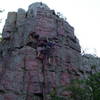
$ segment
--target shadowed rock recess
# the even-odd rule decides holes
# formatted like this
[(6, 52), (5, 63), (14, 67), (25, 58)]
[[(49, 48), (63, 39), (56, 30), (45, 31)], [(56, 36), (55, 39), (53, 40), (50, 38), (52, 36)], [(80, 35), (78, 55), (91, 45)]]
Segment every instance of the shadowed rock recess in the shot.
[[(66, 21), (62, 18), (61, 18), (56, 14), (54, 10), (52, 10), (46, 5), (42, 3), (35, 3), (30, 5), (28, 11), (26, 11), (23, 9), (18, 9), (18, 12), (9, 12), (4, 26), (2, 34), (2, 38), (3, 38), (0, 44), (0, 100), (50, 100), (50, 96), (49, 95), (54, 89), (57, 90), (57, 95), (66, 97), (70, 94), (62, 89), (58, 87), (64, 86), (70, 84), (70, 80), (75, 78), (79, 78), (80, 76), (80, 72), (79, 74), (78, 68), (80, 68), (80, 61), (81, 57), (80, 53), (81, 53), (79, 42), (75, 35), (74, 34), (74, 28)], [(42, 39), (47, 39), (56, 43), (56, 47), (52, 49), (50, 64), (47, 58), (39, 59), (37, 56), (37, 49), (39, 41), (44, 40)], [(40, 40), (38, 40), (34, 37), (38, 36)]]

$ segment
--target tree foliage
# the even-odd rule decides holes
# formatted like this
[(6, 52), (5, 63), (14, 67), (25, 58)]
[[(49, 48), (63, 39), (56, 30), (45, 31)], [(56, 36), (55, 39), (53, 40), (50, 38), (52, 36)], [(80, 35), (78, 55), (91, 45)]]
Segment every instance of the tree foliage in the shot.
[(72, 93), (73, 94), (69, 97), (72, 98), (75, 100), (100, 100), (100, 72), (97, 72), (97, 73), (90, 75), (87, 79), (83, 80), (74, 80), (72, 81), (70, 86), (65, 88), (67, 89), (65, 90), (70, 90)]

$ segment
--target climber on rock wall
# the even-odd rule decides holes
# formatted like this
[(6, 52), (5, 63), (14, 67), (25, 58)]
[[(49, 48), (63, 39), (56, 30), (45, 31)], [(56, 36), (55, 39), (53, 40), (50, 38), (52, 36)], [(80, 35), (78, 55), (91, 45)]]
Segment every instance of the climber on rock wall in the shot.
[(52, 43), (54, 42), (47, 40), (49, 39), (43, 39), (45, 40), (41, 40), (39, 45), (37, 49), (37, 55), (40, 59), (42, 56), (43, 60), (45, 57), (46, 61), (47, 59), (50, 65), (51, 62), (52, 54), (55, 44), (56, 43)]

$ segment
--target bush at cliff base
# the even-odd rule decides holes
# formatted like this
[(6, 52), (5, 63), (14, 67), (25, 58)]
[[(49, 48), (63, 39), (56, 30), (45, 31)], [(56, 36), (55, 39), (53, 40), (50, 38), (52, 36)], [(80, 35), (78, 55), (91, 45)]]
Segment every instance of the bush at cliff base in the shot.
[(74, 80), (72, 81), (70, 86), (66, 86), (65, 89), (66, 90), (70, 90), (72, 93), (73, 94), (69, 97), (75, 100), (100, 100), (100, 72), (97, 72), (97, 73), (90, 75), (87, 79), (81, 80)]

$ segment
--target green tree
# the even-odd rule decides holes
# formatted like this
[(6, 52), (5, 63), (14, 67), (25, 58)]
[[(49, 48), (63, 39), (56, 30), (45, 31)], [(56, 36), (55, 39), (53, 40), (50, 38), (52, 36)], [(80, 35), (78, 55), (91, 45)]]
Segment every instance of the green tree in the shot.
[(66, 90), (70, 90), (72, 93), (71, 97), (69, 98), (73, 98), (75, 100), (100, 100), (100, 72), (96, 72), (95, 74), (90, 75), (87, 79), (81, 80), (74, 80), (72, 81), (70, 86), (65, 88)]
[(92, 75), (87, 79), (85, 84), (90, 88), (90, 92), (92, 97), (92, 100), (100, 100), (100, 72), (98, 72)]

